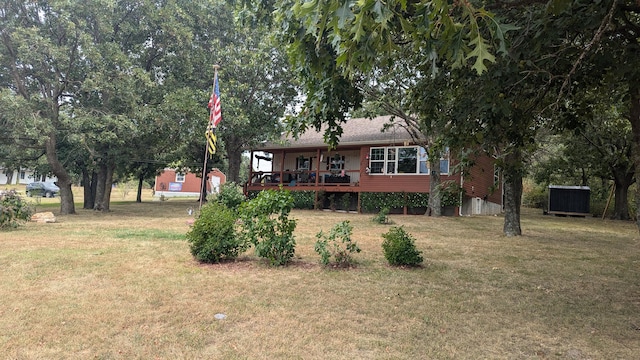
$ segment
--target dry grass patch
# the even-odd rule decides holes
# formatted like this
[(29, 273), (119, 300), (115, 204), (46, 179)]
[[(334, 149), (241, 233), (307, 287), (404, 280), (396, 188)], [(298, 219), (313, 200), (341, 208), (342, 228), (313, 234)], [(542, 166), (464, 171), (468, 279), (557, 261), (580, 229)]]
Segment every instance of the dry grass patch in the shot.
[[(501, 217), (431, 218), (416, 216), (391, 216), (392, 220), (412, 234), (426, 261), (420, 269), (391, 268), (384, 260), (381, 235), (390, 227), (371, 222), (372, 215), (297, 210), (292, 215), (298, 219), (296, 256), (291, 267), (271, 269), (249, 250), (233, 263), (202, 265), (192, 259), (184, 235), (188, 229), (186, 209), (196, 202), (172, 200), (167, 202), (115, 204), (108, 215), (80, 209), (78, 215), (58, 217), (58, 224), (33, 224), (0, 235), (0, 350), (6, 358), (178, 359), (182, 358), (257, 359), (277, 358), (368, 359), (555, 358), (562, 359), (635, 358), (640, 351), (640, 261), (638, 233), (632, 223), (576, 218), (556, 218), (525, 211), (523, 218), (524, 237), (508, 238), (501, 235)], [(359, 265), (347, 270), (323, 269), (313, 248), (316, 233), (346, 219), (354, 226), (352, 238), (363, 250), (354, 256)], [(214, 319), (217, 312), (228, 316), (223, 320)]]

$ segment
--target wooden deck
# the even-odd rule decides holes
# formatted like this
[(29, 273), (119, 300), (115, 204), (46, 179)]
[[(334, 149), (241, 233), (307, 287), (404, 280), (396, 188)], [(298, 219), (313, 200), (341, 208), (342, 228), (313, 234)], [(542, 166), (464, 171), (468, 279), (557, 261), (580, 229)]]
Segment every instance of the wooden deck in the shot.
[(316, 191), (339, 192), (359, 192), (359, 172), (349, 171), (337, 175), (329, 172), (320, 172), (320, 177), (315, 176), (315, 171), (296, 171), (292, 172), (285, 172), (255, 173), (253, 177), (246, 187), (247, 191), (258, 191), (268, 189), (277, 189), (281, 186), (292, 191)]

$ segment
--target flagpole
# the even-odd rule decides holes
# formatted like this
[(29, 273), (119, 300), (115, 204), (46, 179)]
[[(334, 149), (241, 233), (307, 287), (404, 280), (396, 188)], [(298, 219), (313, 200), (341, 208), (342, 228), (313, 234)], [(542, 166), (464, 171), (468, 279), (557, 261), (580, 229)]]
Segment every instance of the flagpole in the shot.
[[(206, 197), (206, 188), (207, 166), (207, 161), (209, 156), (208, 149), (209, 145), (208, 144), (208, 140), (205, 136), (205, 143), (204, 158), (202, 175), (202, 179), (200, 191), (200, 198), (199, 207), (201, 210), (204, 201), (203, 190)], [(212, 86), (212, 94), (215, 90), (215, 82), (217, 78), (217, 73), (220, 66), (216, 64), (217, 65), (213, 65), (214, 71), (214, 80)], [(211, 126), (211, 119), (210, 119), (207, 126)], [(214, 110), (212, 106), (209, 110), (210, 112)], [(215, 134), (215, 127), (214, 132)]]

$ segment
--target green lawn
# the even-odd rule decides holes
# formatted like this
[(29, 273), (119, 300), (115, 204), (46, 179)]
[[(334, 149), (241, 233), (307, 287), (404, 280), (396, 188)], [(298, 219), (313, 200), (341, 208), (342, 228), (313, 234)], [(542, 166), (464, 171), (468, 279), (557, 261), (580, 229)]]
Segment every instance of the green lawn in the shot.
[[(635, 359), (640, 353), (640, 237), (633, 223), (597, 219), (543, 216), (536, 210), (523, 210), (523, 237), (503, 237), (501, 216), (440, 218), (391, 215), (391, 219), (414, 236), (426, 262), (418, 269), (392, 268), (386, 264), (380, 245), (389, 226), (371, 223), (372, 216), (318, 211), (294, 211), (293, 216), (298, 219), (296, 256), (292, 266), (271, 269), (249, 250), (235, 263), (202, 266), (192, 259), (184, 235), (189, 230), (187, 208), (197, 206), (197, 201), (171, 200), (166, 202), (126, 203), (113, 204), (111, 213), (104, 214), (78, 208), (78, 215), (58, 216), (57, 224), (28, 224), (16, 230), (0, 232), (0, 350), (3, 358), (18, 359), (94, 358), (99, 359), (294, 359)], [(353, 238), (363, 250), (355, 256), (358, 266), (348, 270), (323, 269), (313, 249), (316, 234), (347, 218), (354, 227)], [(39, 209), (57, 213), (57, 207), (46, 205)], [(227, 315), (218, 321), (215, 314)]]

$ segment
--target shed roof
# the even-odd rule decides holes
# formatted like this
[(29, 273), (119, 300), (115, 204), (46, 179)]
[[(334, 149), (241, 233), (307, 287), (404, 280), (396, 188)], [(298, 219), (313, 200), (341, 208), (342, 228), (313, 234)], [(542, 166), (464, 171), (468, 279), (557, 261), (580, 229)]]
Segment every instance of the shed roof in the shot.
[[(411, 141), (411, 136), (403, 127), (396, 125), (382, 132), (384, 125), (390, 122), (392, 116), (379, 116), (371, 119), (367, 118), (353, 118), (348, 120), (342, 125), (343, 133), (339, 140), (338, 146), (373, 145), (401, 143), (405, 141)], [(323, 126), (319, 132), (312, 128), (300, 135), (297, 140), (290, 136), (281, 138), (280, 143), (268, 142), (258, 149), (263, 150), (272, 150), (302, 148), (316, 148), (326, 146), (323, 135), (327, 126)]]

